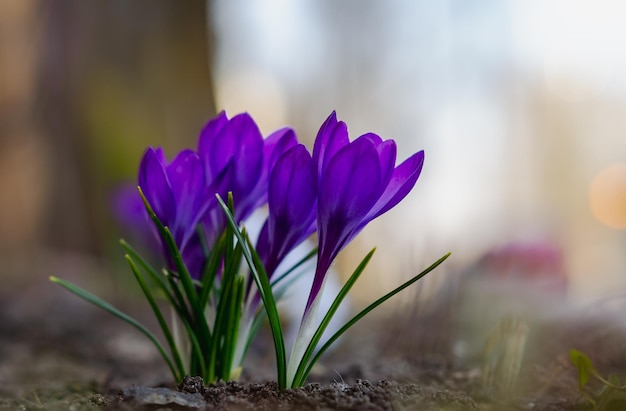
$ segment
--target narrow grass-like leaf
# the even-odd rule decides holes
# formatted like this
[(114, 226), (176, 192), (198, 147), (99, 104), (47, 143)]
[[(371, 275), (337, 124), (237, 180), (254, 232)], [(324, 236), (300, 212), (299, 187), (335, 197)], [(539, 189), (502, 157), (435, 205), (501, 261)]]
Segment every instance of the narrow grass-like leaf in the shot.
[[(245, 358), (248, 351), (253, 340), (267, 316), (266, 310), (262, 309), (256, 314), (252, 320), (252, 323), (249, 329), (246, 342), (243, 349), (243, 353), (240, 358)], [(247, 321), (250, 319), (246, 319)]]
[(150, 217), (156, 226), (163, 241), (173, 259), (174, 264), (178, 273), (178, 277), (181, 281), (188, 299), (195, 313), (198, 307), (198, 297), (193, 285), (191, 278), (183, 261), (177, 246), (169, 228), (163, 225), (153, 210), (143, 193), (143, 192), (140, 186), (138, 189), (147, 211)]
[(85, 290), (71, 283), (53, 276), (49, 276), (50, 281), (59, 285), (78, 296), (117, 317), (131, 325), (142, 333), (152, 342), (168, 365), (173, 376), (177, 376), (177, 371), (164, 348), (153, 334), (144, 326), (135, 319), (120, 311), (108, 303)]
[(307, 375), (305, 375), (309, 362), (328, 325), (332, 319), (340, 305), (358, 279), (365, 269), (375, 251), (375, 247), (367, 254), (344, 285), (334, 300), (331, 306), (323, 318), (315, 333), (311, 339), (294, 375), (294, 379), (291, 383), (291, 387), (298, 387), (304, 384)]
[[(194, 374), (202, 376), (205, 381), (212, 381), (208, 377), (207, 364), (206, 366), (205, 357), (201, 345), (197, 337), (195, 332), (187, 321), (182, 321), (183, 325), (185, 328), (189, 337), (191, 344), (192, 358), (190, 361), (190, 373), (192, 373), (194, 368), (200, 369)], [(199, 364), (195, 364), (192, 368), (191, 363), (197, 362)]]
[(186, 308), (187, 309), (185, 305), (181, 306), (179, 301), (175, 295), (171, 285), (166, 282), (165, 276), (156, 270), (142, 257), (124, 239), (120, 240), (121, 245), (131, 258), (147, 273), (148, 273), (153, 282), (163, 291), (168, 301), (179, 315), (184, 317)]
[(192, 327), (201, 341), (207, 342), (211, 340), (211, 334), (208, 327), (204, 313), (204, 307), (200, 306), (199, 301), (199, 297), (194, 285), (191, 277), (183, 261), (182, 257), (169, 228), (164, 226), (156, 215), (143, 193), (140, 186), (138, 189), (147, 211), (157, 228), (171, 255), (180, 280), (194, 316), (193, 326)]
[(225, 234), (223, 234), (215, 243), (213, 247), (207, 255), (207, 260), (202, 279), (202, 291), (200, 297), (200, 304), (203, 308), (207, 306), (219, 269), (220, 264), (222, 263), (224, 247), (226, 243), (225, 238)]
[(222, 378), (225, 380), (230, 379), (233, 369), (233, 362), (236, 349), (240, 322), (241, 322), (243, 304), (245, 287), (245, 283), (244, 278), (240, 275), (238, 275), (234, 285), (232, 302), (229, 306), (230, 310), (229, 311), (228, 318), (231, 320), (227, 322), (227, 326), (225, 334), (225, 349), (223, 353), (225, 367)]
[(281, 390), (287, 388), (286, 376), (287, 368), (286, 354), (282, 329), (276, 303), (270, 283), (262, 262), (248, 238), (246, 238), (248, 245), (247, 249), (250, 251), (254, 266), (251, 270), (258, 288), (263, 290), (261, 294), (262, 299), (267, 315), (274, 342), (277, 360), (277, 367), (278, 383)]
[(286, 388), (286, 356), (284, 344), (284, 339), (275, 300), (273, 296), (270, 283), (261, 261), (258, 255), (252, 247), (248, 238), (243, 236), (236, 223), (232, 214), (220, 196), (216, 195), (218, 201), (227, 218), (228, 223), (233, 230), (233, 232), (242, 246), (243, 255), (246, 260), (259, 291), (268, 317), (275, 347), (277, 366), (277, 373), (278, 385), (281, 390)]
[(170, 285), (170, 289), (171, 289), (175, 298), (178, 302), (179, 307), (184, 307), (179, 311), (177, 311), (180, 317), (185, 319), (189, 322), (193, 322), (193, 314), (191, 310), (180, 289), (179, 283), (177, 279), (171, 275), (169, 271), (165, 270), (165, 277)]
[(300, 381), (300, 385), (302, 385), (310, 373), (311, 370), (314, 365), (325, 352), (334, 342), (357, 322), (368, 314), (374, 309), (398, 293), (422, 278), (433, 270), (449, 257), (452, 253), (447, 253), (426, 269), (419, 274), (383, 296), (368, 306), (357, 314), (336, 332), (329, 339), (319, 350), (308, 364), (307, 368)]
[(232, 297), (234, 280), (234, 276), (228, 269), (223, 272), (223, 285), (219, 294), (219, 299), (216, 311), (213, 333), (213, 344), (210, 348), (209, 357), (209, 367), (210, 372), (214, 372), (213, 376), (218, 378), (223, 379), (223, 362), (225, 359), (223, 354), (226, 349), (226, 345), (228, 337), (227, 332), (231, 319), (229, 315), (231, 311), (230, 307), (234, 302)]
[[(240, 293), (236, 290), (239, 274), (239, 269), (241, 264), (242, 248), (240, 243), (236, 243), (232, 228), (228, 226), (225, 231), (225, 243), (223, 267), (221, 286), (219, 291), (214, 326), (214, 341), (210, 351), (209, 364), (209, 369), (215, 371), (215, 377), (226, 381), (230, 377), (232, 355), (230, 352), (235, 348), (230, 346), (233, 342), (232, 333), (234, 324), (238, 330), (238, 320), (234, 315), (240, 310), (244, 300), (237, 298)], [(229, 209), (231, 213), (234, 208), (231, 197), (229, 200)]]
[(177, 368), (177, 372), (174, 376), (176, 381), (181, 382), (186, 373), (186, 371), (181, 359), (179, 350), (173, 338), (171, 331), (160, 310), (148, 285), (131, 257), (127, 254), (125, 257), (143, 292), (151, 307), (160, 326), (164, 336), (170, 348), (170, 352), (174, 360), (174, 364)]

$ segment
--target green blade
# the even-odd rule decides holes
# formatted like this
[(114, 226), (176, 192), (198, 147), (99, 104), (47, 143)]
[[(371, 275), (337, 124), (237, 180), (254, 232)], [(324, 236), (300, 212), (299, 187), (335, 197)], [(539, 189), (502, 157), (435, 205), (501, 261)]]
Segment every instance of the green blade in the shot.
[(131, 257), (127, 253), (126, 258), (133, 273), (152, 309), (170, 348), (170, 351), (174, 360), (175, 365), (177, 368), (178, 372), (175, 376), (176, 382), (181, 382), (186, 373), (185, 368), (182, 362), (180, 354), (168, 325), (161, 312), (148, 285)]
[(164, 293), (168, 301), (172, 306), (180, 317), (188, 316), (186, 307), (183, 300), (182, 303), (178, 300), (176, 295), (170, 284), (167, 283), (165, 276), (156, 270), (129, 245), (123, 238), (120, 242), (121, 245), (131, 258), (146, 272), (150, 275), (150, 277), (154, 282)]
[(375, 251), (375, 247), (367, 254), (342, 288), (334, 300), (331, 306), (318, 327), (315, 333), (310, 341), (298, 367), (292, 383), (292, 387), (298, 387), (304, 384), (306, 377), (305, 373), (307, 365), (328, 325), (342, 302), (365, 269)]
[(232, 214), (220, 196), (216, 195), (218, 201), (227, 218), (229, 224), (242, 247), (242, 251), (256, 284), (262, 299), (269, 321), (274, 343), (276, 355), (278, 384), (280, 389), (286, 388), (286, 356), (283, 335), (275, 299), (272, 293), (271, 285), (258, 255), (251, 245), (247, 236), (244, 238), (236, 223)]
[(304, 382), (309, 374), (313, 366), (325, 352), (337, 339), (357, 322), (374, 309), (398, 293), (414, 283), (432, 271), (450, 256), (452, 254), (448, 252), (425, 270), (419, 274), (383, 296), (368, 306), (356, 315), (335, 333), (320, 349), (309, 363), (305, 372), (302, 378), (302, 382)]
[(51, 282), (55, 283), (65, 288), (69, 291), (89, 302), (104, 310), (126, 322), (134, 327), (142, 333), (152, 342), (168, 365), (173, 376), (177, 376), (177, 372), (165, 350), (154, 335), (146, 328), (136, 320), (117, 309), (108, 303), (85, 290), (71, 283), (53, 276), (48, 277)]
[(190, 274), (189, 273), (169, 228), (163, 225), (153, 210), (143, 193), (140, 186), (138, 189), (144, 203), (145, 208), (156, 226), (170, 253), (173, 259), (175, 267), (178, 272), (179, 279), (193, 313), (193, 319), (192, 326), (200, 342), (209, 344), (211, 340), (211, 335), (204, 313), (204, 308), (200, 304), (200, 298), (197, 292)]

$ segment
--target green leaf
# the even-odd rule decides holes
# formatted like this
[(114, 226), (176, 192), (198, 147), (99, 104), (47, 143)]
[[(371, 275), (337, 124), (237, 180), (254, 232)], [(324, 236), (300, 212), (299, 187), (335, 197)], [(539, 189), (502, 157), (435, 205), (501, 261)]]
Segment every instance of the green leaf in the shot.
[(325, 352), (337, 339), (357, 322), (374, 309), (395, 295), (422, 278), (433, 270), (449, 257), (452, 253), (447, 253), (426, 269), (419, 274), (383, 296), (368, 306), (356, 315), (329, 338), (329, 340), (322, 346), (309, 363), (301, 381), (298, 381), (302, 384), (310, 372), (313, 366)]
[(590, 359), (583, 353), (577, 350), (573, 349), (568, 353), (572, 362), (578, 371), (578, 376), (579, 388), (582, 392), (585, 386), (589, 380), (590, 372), (595, 374), (595, 370)]
[(202, 279), (202, 291), (200, 297), (200, 304), (202, 307), (206, 307), (209, 301), (210, 297), (222, 260), (224, 248), (226, 244), (225, 232), (216, 242), (208, 254), (207, 260)]
[(310, 369), (315, 364), (311, 364), (310, 368), (308, 367), (311, 357), (314, 353), (323, 334), (336, 312), (342, 302), (365, 269), (375, 251), (375, 247), (366, 255), (337, 295), (328, 311), (325, 315), (308, 345), (306, 350), (299, 364), (290, 387), (299, 387), (303, 385), (308, 375), (307, 368)]
[(154, 212), (142, 191), (141, 187), (138, 187), (139, 193), (144, 203), (146, 210), (156, 226), (174, 262), (181, 284), (193, 313), (193, 322), (189, 321), (201, 345), (205, 346), (211, 343), (212, 337), (204, 313), (204, 307), (200, 305), (200, 298), (190, 275), (183, 261), (182, 257), (169, 228), (164, 226)]
[(191, 349), (192, 353), (190, 362), (195, 364), (196, 361), (198, 365), (192, 367), (190, 363), (190, 373), (196, 374), (201, 376), (206, 381), (211, 381), (213, 380), (208, 378), (208, 371), (207, 366), (205, 360), (205, 355), (203, 352), (202, 347), (197, 337), (196, 332), (192, 328), (188, 322), (182, 321), (183, 325), (186, 330), (191, 343)]
[(154, 335), (145, 327), (133, 318), (120, 311), (108, 303), (85, 290), (71, 283), (53, 276), (49, 276), (50, 281), (59, 285), (78, 296), (117, 317), (131, 325), (142, 333), (152, 342), (168, 365), (173, 376), (177, 376), (177, 372), (165, 350)]
[[(229, 380), (232, 369), (232, 363), (237, 342), (236, 340), (240, 325), (242, 308), (244, 303), (244, 277), (239, 274), (243, 251), (241, 242), (236, 242), (232, 227), (227, 226), (224, 233), (225, 245), (223, 256), (223, 268), (217, 302), (213, 332), (214, 340), (213, 345), (210, 350), (209, 368), (215, 370), (215, 377), (222, 380)], [(234, 211), (234, 205), (230, 196), (228, 208), (231, 215)]]
[(131, 257), (127, 253), (126, 259), (141, 288), (155, 315), (168, 344), (178, 372), (173, 376), (177, 382), (181, 382), (186, 373), (185, 367), (182, 362), (179, 350), (175, 342), (169, 327), (162, 314), (156, 302), (148, 285)]
[[(270, 283), (262, 263), (247, 237), (243, 235), (234, 219), (233, 215), (220, 196), (216, 194), (217, 199), (226, 216), (228, 223), (237, 239), (242, 246), (242, 251), (262, 299), (268, 318), (273, 338), (276, 355), (278, 384), (281, 390), (286, 388), (286, 356), (283, 335), (275, 299), (273, 295)], [(233, 194), (229, 193), (229, 198)]]
[(222, 372), (222, 379), (225, 380), (232, 378), (233, 367), (233, 363), (236, 350), (239, 331), (239, 327), (242, 317), (243, 303), (245, 295), (245, 281), (243, 276), (238, 275), (234, 286), (232, 302), (229, 306), (228, 318), (230, 319), (227, 324), (227, 329), (225, 333), (225, 341), (224, 345), (225, 349), (223, 353), (225, 367)]
[(172, 306), (180, 317), (185, 317), (189, 318), (184, 300), (178, 299), (176, 292), (173, 288), (177, 288), (176, 286), (172, 286), (172, 284), (168, 284), (166, 276), (156, 270), (141, 257), (123, 238), (120, 242), (121, 245), (128, 254), (146, 273), (148, 273), (153, 282), (162, 290), (168, 301)]
[(195, 314), (199, 311), (201, 311), (198, 302), (198, 296), (196, 292), (190, 275), (182, 259), (182, 257), (169, 228), (163, 225), (153, 210), (143, 193), (142, 189), (139, 187), (139, 192), (147, 211), (157, 228), (172, 258), (185, 292)]

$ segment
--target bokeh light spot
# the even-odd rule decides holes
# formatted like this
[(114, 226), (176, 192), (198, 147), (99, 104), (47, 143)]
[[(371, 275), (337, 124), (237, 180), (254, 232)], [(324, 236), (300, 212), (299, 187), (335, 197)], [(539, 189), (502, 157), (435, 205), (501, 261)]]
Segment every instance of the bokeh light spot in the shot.
[(619, 229), (626, 229), (626, 163), (617, 163), (609, 166), (602, 170), (594, 179), (591, 184), (589, 193), (591, 210), (594, 216), (602, 223), (612, 228)]

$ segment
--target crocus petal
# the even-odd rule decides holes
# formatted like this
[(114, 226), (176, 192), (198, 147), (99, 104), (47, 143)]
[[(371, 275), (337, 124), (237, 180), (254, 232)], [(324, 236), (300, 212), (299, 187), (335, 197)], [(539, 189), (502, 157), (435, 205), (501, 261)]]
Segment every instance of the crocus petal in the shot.
[(368, 133), (359, 137), (355, 142), (360, 139), (366, 139), (372, 142), (376, 148), (381, 166), (381, 184), (386, 185), (390, 179), (394, 170), (397, 150), (395, 142), (392, 140), (387, 140), (383, 141), (378, 135), (372, 133)]
[(206, 237), (207, 244), (212, 244), (226, 227), (226, 218), (217, 201), (216, 194), (219, 194), (224, 201), (227, 201), (229, 188), (232, 184), (235, 165), (232, 159), (227, 166), (222, 171), (205, 189), (204, 194), (204, 201), (199, 213)]
[(116, 188), (112, 194), (111, 199), (112, 212), (116, 220), (124, 227), (128, 227), (140, 231), (150, 231), (150, 227), (147, 218), (145, 207), (135, 184), (122, 184)]
[(195, 233), (190, 238), (185, 247), (181, 251), (183, 260), (188, 271), (192, 278), (199, 280), (201, 277), (206, 261), (203, 247), (199, 236)]
[(127, 183), (116, 187), (111, 198), (111, 206), (113, 215), (119, 226), (124, 236), (130, 236), (130, 240), (135, 240), (143, 246), (154, 252), (158, 252), (160, 245), (159, 240), (154, 236), (153, 225), (146, 211), (145, 206), (138, 192), (136, 183)]
[(317, 166), (317, 177), (319, 181), (324, 170), (329, 163), (331, 158), (342, 148), (349, 144), (348, 131), (345, 122), (337, 121), (335, 112), (334, 110), (322, 125), (315, 140), (313, 152), (313, 159)]
[(138, 180), (145, 197), (157, 216), (164, 225), (169, 225), (173, 223), (175, 217), (176, 207), (174, 198), (165, 170), (165, 164), (161, 161), (164, 157), (161, 147), (160, 149), (149, 148), (143, 156), (140, 166)]
[(370, 141), (363, 139), (355, 141), (338, 152), (332, 159), (322, 177), (319, 188), (318, 212), (320, 220), (320, 230), (340, 223), (342, 232), (350, 231), (365, 216), (381, 195), (384, 187), (381, 187), (381, 165), (375, 148)]
[(201, 216), (199, 215), (200, 207), (204, 198), (203, 194), (204, 186), (204, 176), (201, 162), (199, 156), (194, 152), (190, 150), (184, 150), (176, 156), (174, 160), (167, 166), (166, 170), (171, 186), (173, 195), (176, 200), (176, 223), (173, 229), (175, 238), (180, 247), (184, 248), (191, 235), (195, 233), (195, 230)]
[(302, 144), (298, 144), (280, 158), (273, 169), (270, 180), (269, 189), (269, 206), (272, 210), (271, 215), (284, 218), (291, 223), (308, 225), (307, 221), (312, 214), (313, 206), (316, 202), (316, 188), (314, 182), (314, 171), (311, 156)]
[(269, 199), (268, 203), (269, 211), (267, 235), (271, 244), (268, 265), (268, 273), (274, 271), (280, 261), (296, 246), (313, 233), (311, 230), (315, 216), (316, 195), (315, 174), (311, 157), (304, 146), (299, 144), (286, 152), (277, 162), (272, 172), (269, 184)]
[(249, 114), (243, 113), (232, 118), (228, 126), (229, 139), (222, 139), (219, 141), (229, 140), (234, 146), (226, 145), (234, 154), (236, 166), (235, 173), (235, 179), (236, 189), (240, 190), (241, 194), (248, 193), (254, 186), (258, 180), (260, 174), (263, 161), (263, 138), (255, 122)]
[(293, 129), (285, 127), (274, 132), (267, 137), (264, 141), (264, 170), (269, 176), (269, 171), (273, 169), (279, 158), (288, 150), (298, 144), (296, 134)]
[[(216, 161), (209, 161), (211, 160), (216, 148), (216, 142), (219, 138), (223, 129), (228, 123), (228, 119), (224, 111), (222, 111), (214, 118), (207, 123), (201, 131), (198, 143), (198, 152), (200, 156), (205, 162), (206, 181), (209, 182), (213, 180), (220, 171), (224, 168), (224, 164), (219, 161), (221, 157), (217, 156)], [(228, 161), (227, 155), (223, 155), (224, 160)]]
[(272, 133), (264, 140), (263, 155), (263, 164), (261, 172), (256, 185), (247, 195), (250, 201), (243, 204), (248, 208), (242, 209), (240, 218), (243, 220), (247, 219), (254, 211), (268, 201), (268, 185), (270, 173), (278, 160), (285, 152), (297, 144), (297, 138), (295, 132), (289, 128), (283, 128)]
[(424, 152), (420, 151), (407, 159), (394, 170), (391, 178), (385, 190), (366, 218), (364, 224), (381, 215), (397, 205), (412, 189), (420, 176), (424, 161)]

